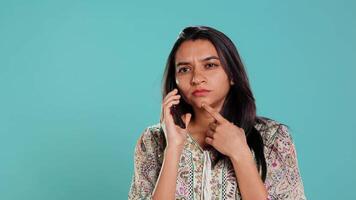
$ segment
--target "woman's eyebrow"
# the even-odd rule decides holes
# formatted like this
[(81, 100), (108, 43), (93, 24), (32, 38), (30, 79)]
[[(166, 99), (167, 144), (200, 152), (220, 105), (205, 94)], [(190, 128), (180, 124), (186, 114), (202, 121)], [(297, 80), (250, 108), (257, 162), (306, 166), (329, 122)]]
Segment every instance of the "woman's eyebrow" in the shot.
[(215, 56), (211, 56), (207, 57), (201, 60), (202, 61), (207, 61), (212, 59), (216, 59), (219, 60), (219, 57)]
[[(220, 60), (219, 57), (215, 56), (209, 56), (200, 60), (202, 63), (202, 61), (206, 61), (214, 59)], [(182, 62), (178, 62), (176, 65), (176, 66), (185, 65), (191, 64), (188, 62), (184, 61)]]

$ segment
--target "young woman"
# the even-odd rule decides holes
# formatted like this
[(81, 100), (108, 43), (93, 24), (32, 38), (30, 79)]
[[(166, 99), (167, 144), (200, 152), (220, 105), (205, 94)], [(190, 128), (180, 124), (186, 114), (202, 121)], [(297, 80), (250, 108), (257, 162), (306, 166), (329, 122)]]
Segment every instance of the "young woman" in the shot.
[(242, 199), (246, 200), (269, 199), (306, 199), (302, 182), (298, 167), (296, 150), (291, 136), (286, 125), (265, 117), (256, 116), (255, 100), (251, 90), (246, 72), (235, 45), (225, 34), (211, 27), (199, 26), (185, 28), (180, 34), (169, 55), (167, 62), (163, 80), (163, 97), (160, 123), (155, 124), (145, 129), (138, 140), (135, 150), (134, 167), (134, 173), (129, 193), (129, 199), (151, 199), (158, 200), (181, 199)]

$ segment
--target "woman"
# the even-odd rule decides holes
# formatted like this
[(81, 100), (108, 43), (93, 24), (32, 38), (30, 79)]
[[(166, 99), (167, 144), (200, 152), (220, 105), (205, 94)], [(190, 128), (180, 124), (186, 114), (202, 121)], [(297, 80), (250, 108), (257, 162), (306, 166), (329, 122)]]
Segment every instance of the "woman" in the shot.
[(235, 45), (227, 36), (214, 28), (202, 26), (186, 27), (180, 34), (172, 49), (168, 58), (164, 75), (162, 107), (160, 123), (151, 126), (145, 129), (139, 139), (135, 148), (134, 173), (129, 194), (129, 199), (210, 199), (305, 199), (303, 184), (300, 176), (295, 148), (292, 138), (288, 131), (287, 126), (274, 120), (257, 116), (255, 102), (245, 70)]

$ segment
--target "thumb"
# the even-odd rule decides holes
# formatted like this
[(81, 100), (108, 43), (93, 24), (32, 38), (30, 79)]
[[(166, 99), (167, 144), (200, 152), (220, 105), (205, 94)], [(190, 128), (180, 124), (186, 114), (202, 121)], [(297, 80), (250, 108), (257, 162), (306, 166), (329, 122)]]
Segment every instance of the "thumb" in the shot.
[(185, 119), (184, 118), (185, 123), (185, 127), (187, 128), (189, 123), (190, 123), (191, 117), (192, 116), (191, 113), (187, 113), (187, 115), (186, 113), (184, 117)]

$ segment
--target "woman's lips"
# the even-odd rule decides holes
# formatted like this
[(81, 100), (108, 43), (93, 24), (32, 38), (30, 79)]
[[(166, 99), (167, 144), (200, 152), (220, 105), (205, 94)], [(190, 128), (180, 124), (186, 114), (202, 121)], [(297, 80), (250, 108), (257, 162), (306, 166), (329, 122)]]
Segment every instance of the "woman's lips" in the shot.
[(193, 95), (198, 97), (203, 96), (205, 96), (211, 91), (207, 90), (197, 90), (192, 93)]

